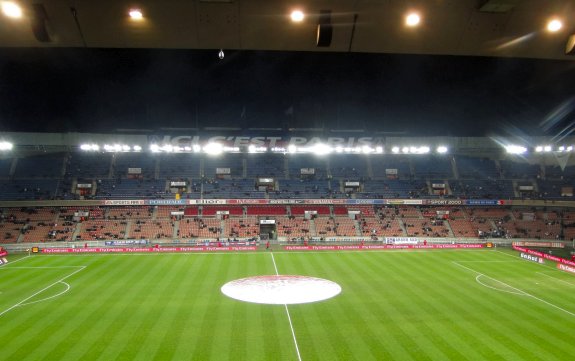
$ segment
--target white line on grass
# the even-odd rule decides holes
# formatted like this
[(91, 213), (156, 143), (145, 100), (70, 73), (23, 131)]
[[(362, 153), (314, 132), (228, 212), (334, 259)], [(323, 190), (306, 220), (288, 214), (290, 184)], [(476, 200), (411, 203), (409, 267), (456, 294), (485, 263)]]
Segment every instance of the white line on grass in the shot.
[(575, 313), (571, 312), (547, 301), (540, 298), (508, 284), (486, 275), (471, 268), (465, 266), (454, 261), (452, 262), (460, 267), (461, 267), (473, 272), (490, 279), (501, 284), (517, 291), (524, 295), (532, 298), (564, 312), (570, 315), (575, 317)]
[(58, 282), (65, 285), (66, 287), (67, 288), (63, 291), (55, 295), (42, 299), (35, 301), (25, 303), (21, 303), (20, 306), (23, 306), (41, 302), (49, 300), (57, 297), (69, 291), (71, 287), (68, 283), (64, 282)]
[(475, 278), (478, 283), (487, 288), (489, 288), (497, 291), (509, 293), (518, 295), (522, 296), (526, 296), (522, 293), (514, 291), (506, 290), (499, 288), (493, 287), (484, 283), (481, 281), (480, 280), (481, 277), (486, 277), (486, 276), (482, 274), (478, 274), (476, 278)]
[(29, 255), (18, 259), (14, 261), (12, 261), (6, 264), (3, 268), (6, 268), (17, 262), (18, 262), (27, 258), (31, 256)]
[(561, 279), (547, 274), (543, 272), (537, 272), (537, 273), (553, 279), (560, 282), (567, 284), (571, 286), (575, 286), (575, 284), (572, 283)]
[(61, 283), (66, 279), (83, 270), (87, 267), (85, 266), (78, 266), (81, 267), (81, 268), (62, 278), (48, 286), (40, 290), (28, 297), (7, 309), (1, 312), (0, 313), (0, 317), (11, 310), (17, 307), (22, 305), (27, 301), (31, 299), (41, 293), (47, 290), (55, 285), (59, 283)]
[[(11, 269), (60, 269), (75, 268), (82, 267), (80, 266), (15, 266), (13, 267), (8, 267)], [(7, 269), (9, 268), (5, 268), (3, 269)]]
[[(298, 359), (300, 361), (302, 360), (299, 349), (296, 337), (291, 318), (287, 305), (288, 304), (284, 304), (284, 306), (288, 319), (293, 339)], [(277, 276), (279, 276), (279, 274), (275, 260), (273, 253), (272, 251), (270, 254), (272, 259), (275, 271)]]

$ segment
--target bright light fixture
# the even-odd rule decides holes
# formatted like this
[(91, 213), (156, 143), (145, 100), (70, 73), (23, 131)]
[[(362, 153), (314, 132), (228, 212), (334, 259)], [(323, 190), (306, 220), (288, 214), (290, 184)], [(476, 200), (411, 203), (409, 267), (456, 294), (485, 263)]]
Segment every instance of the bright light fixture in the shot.
[(291, 144), (288, 147), (288, 152), (291, 153), (296, 153), (297, 149), (297, 147), (295, 145)]
[(139, 152), (142, 150), (142, 147), (138, 145), (134, 145), (133, 148), (134, 151)]
[(328, 145), (319, 143), (310, 148), (315, 154), (320, 155), (325, 155), (330, 153), (334, 150)]
[(405, 24), (410, 27), (414, 27), (420, 24), (421, 19), (418, 13), (411, 13), (407, 15), (405, 19)]
[(132, 9), (129, 11), (129, 15), (132, 20), (142, 20), (143, 18), (143, 14), (141, 10), (139, 9)]
[(546, 146), (544, 146), (543, 150), (546, 152), (550, 152), (552, 149), (552, 147), (548, 145)]
[(0, 141), (0, 151), (12, 150), (13, 148), (13, 144), (9, 142), (2, 141), (1, 143)]
[(1, 3), (2, 12), (8, 17), (15, 18), (21, 18), (22, 16), (22, 11), (21, 7), (17, 4), (13, 2), (7, 1), (5, 1)]
[(291, 13), (290, 17), (293, 22), (301, 22), (303, 21), (305, 17), (304, 13), (300, 10), (295, 10)]
[(525, 147), (517, 145), (507, 145), (505, 148), (508, 154), (522, 154), (526, 152), (528, 150)]
[(552, 19), (554, 20), (550, 20), (547, 24), (547, 30), (551, 32), (555, 32), (559, 31), (562, 27), (562, 25), (563, 25), (561, 21), (557, 19)]
[(444, 154), (448, 152), (448, 148), (445, 146), (438, 146), (436, 150), (437, 150), (437, 153)]
[(205, 153), (215, 155), (221, 154), (223, 151), (223, 147), (221, 144), (215, 143), (207, 143), (209, 144), (205, 145), (203, 149)]
[(398, 146), (394, 146), (394, 148), (393, 146), (391, 150), (392, 152), (392, 153), (396, 154), (400, 152), (400, 148)]
[(543, 151), (543, 146), (536, 146), (535, 149), (535, 151), (539, 153)]

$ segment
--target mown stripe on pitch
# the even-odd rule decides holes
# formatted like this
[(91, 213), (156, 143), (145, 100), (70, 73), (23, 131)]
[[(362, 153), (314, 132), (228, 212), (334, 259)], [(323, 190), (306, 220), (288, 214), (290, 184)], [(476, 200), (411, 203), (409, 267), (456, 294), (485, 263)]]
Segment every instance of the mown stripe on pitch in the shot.
[[(33, 340), (34, 344), (30, 344), (30, 347), (24, 346), (24, 352), (33, 350), (34, 354), (46, 357), (53, 351), (57, 349), (57, 353), (61, 356), (63, 352), (66, 352), (75, 343), (71, 343), (71, 339), (80, 338), (85, 332), (86, 326), (82, 320), (89, 318), (95, 308), (88, 306), (92, 300), (82, 302), (87, 296), (82, 290), (87, 282), (91, 282), (98, 283), (94, 276), (88, 277), (88, 269), (79, 273), (73, 284), (75, 289), (66, 295), (67, 307), (54, 307), (50, 305), (37, 304), (33, 306), (48, 306), (45, 314), (33, 321), (31, 327), (39, 333), (36, 335), (26, 335), (24, 339)], [(77, 286), (81, 290), (76, 290)], [(77, 333), (72, 331), (77, 329)]]
[[(553, 322), (553, 313), (554, 309), (528, 296), (513, 295), (486, 288), (476, 283), (477, 291), (483, 293), (492, 300), (490, 307), (491, 312), (485, 311), (488, 318), (495, 310), (497, 312), (493, 322), (500, 323), (502, 328), (507, 328), (512, 332), (516, 334), (521, 333), (519, 340), (522, 348), (528, 347), (533, 353), (538, 355), (546, 352), (559, 357), (558, 351), (562, 349), (569, 350), (574, 339), (568, 333), (564, 332), (564, 328), (570, 323), (575, 327), (574, 321), (564, 317), (559, 317)], [(498, 272), (491, 270), (492, 277)], [(467, 274), (473, 275), (472, 271)], [(513, 277), (517, 279), (518, 274)], [(500, 279), (497, 275), (495, 279)]]
[(146, 296), (142, 289), (146, 289), (160, 270), (154, 267), (159, 258), (141, 259), (137, 257), (117, 257), (109, 256), (105, 265), (106, 269), (111, 268), (112, 272), (107, 278), (94, 280), (107, 296), (93, 315), (83, 323), (86, 330), (80, 342), (84, 344), (82, 359), (90, 359), (97, 355), (99, 359), (106, 359), (111, 360), (116, 359), (126, 345), (133, 345), (137, 334), (136, 330), (129, 328), (131, 319), (138, 316), (136, 310), (140, 309), (146, 302)]
[(343, 291), (341, 296), (329, 303), (337, 308), (353, 329), (351, 333), (346, 332), (346, 334), (355, 336), (351, 341), (353, 356), (357, 359), (371, 359), (376, 360), (391, 359), (403, 350), (389, 338), (382, 334), (381, 324), (388, 320), (382, 320), (379, 315), (375, 316), (370, 302), (366, 302), (366, 293), (377, 284), (366, 280), (364, 275), (358, 271), (364, 266), (358, 267), (359, 257), (354, 253), (346, 253), (342, 258), (334, 254), (324, 257), (326, 267), (322, 267), (322, 272), (326, 275), (336, 275), (347, 274), (346, 282), (341, 284)]
[[(188, 282), (182, 278), (188, 258), (176, 255), (161, 255), (161, 260), (154, 267), (160, 268), (159, 279), (155, 280), (156, 285), (150, 295), (149, 302), (143, 307), (134, 311), (133, 329), (137, 330), (137, 336), (132, 340), (130, 345), (117, 356), (122, 359), (152, 359), (159, 349), (173, 349), (174, 344), (172, 340), (178, 337), (178, 330), (172, 327), (172, 321), (182, 308), (182, 292), (180, 288), (183, 282)], [(165, 334), (170, 334), (174, 337), (167, 340)], [(164, 344), (161, 339), (166, 339)]]
[[(461, 272), (467, 270), (461, 269), (460, 274), (467, 275), (467, 280), (462, 282), (462, 289), (474, 290), (465, 294), (461, 297), (467, 297), (468, 302), (460, 302), (464, 304), (468, 303), (473, 306), (468, 312), (481, 317), (479, 321), (481, 325), (486, 325), (490, 327), (487, 337), (483, 337), (482, 340), (488, 340), (505, 348), (513, 347), (513, 353), (509, 353), (505, 355), (507, 358), (511, 357), (520, 359), (526, 356), (531, 357), (542, 354), (543, 350), (548, 349), (548, 340), (535, 332), (530, 331), (533, 325), (527, 324), (521, 322), (522, 314), (523, 310), (516, 308), (524, 301), (524, 296), (513, 295), (488, 289), (475, 282), (475, 275), (470, 272)], [(454, 265), (446, 265), (448, 270), (455, 272), (459, 271), (453, 269)], [(480, 297), (480, 301), (476, 300)]]
[[(334, 300), (329, 300), (316, 303), (297, 305), (290, 307), (292, 311), (292, 320), (294, 324), (294, 329), (298, 330), (298, 325), (303, 322), (307, 324), (311, 334), (307, 336), (313, 341), (313, 347), (321, 351), (321, 359), (353, 359), (352, 343), (357, 340), (357, 335), (351, 332), (342, 332), (342, 328), (344, 328), (350, 324), (347, 316), (336, 307)], [(312, 254), (294, 258), (294, 264), (297, 270), (302, 271), (306, 275), (317, 277), (324, 277), (325, 273), (322, 265), (327, 255), (310, 255)], [(301, 346), (300, 351), (305, 355), (307, 350)], [(308, 338), (302, 336), (300, 345)]]
[(202, 339), (207, 342), (200, 328), (202, 317), (206, 311), (206, 287), (213, 287), (209, 282), (213, 282), (210, 274), (214, 272), (214, 265), (217, 265), (211, 255), (194, 255), (195, 259), (194, 266), (194, 276), (188, 287), (187, 296), (190, 302), (189, 312), (185, 315), (185, 321), (182, 325), (184, 332), (176, 344), (172, 359), (177, 360), (182, 360), (189, 359), (194, 350), (196, 340)]
[[(394, 268), (385, 259), (385, 254), (381, 258), (366, 254), (361, 256), (362, 271), (378, 275), (380, 278), (372, 280), (380, 289), (379, 298), (386, 311), (389, 311), (390, 324), (396, 325), (402, 332), (402, 336), (397, 338), (397, 342), (403, 345), (403, 347), (412, 359), (425, 359), (430, 360), (445, 359), (446, 355), (444, 351), (435, 345), (430, 338), (435, 337), (432, 330), (428, 329), (426, 325), (420, 321), (421, 310), (418, 306), (413, 304), (416, 300), (398, 269)], [(409, 268), (408, 262), (402, 262), (401, 266), (405, 266)], [(422, 328), (427, 331), (424, 335), (422, 332)]]
[(483, 357), (495, 357), (497, 348), (495, 343), (487, 342), (493, 334), (474, 326), (484, 321), (482, 317), (477, 317), (476, 307), (470, 307), (475, 301), (473, 294), (470, 299), (461, 284), (466, 281), (456, 274), (445, 270), (445, 257), (434, 257), (430, 255), (422, 262), (415, 262), (412, 267), (414, 272), (421, 274), (429, 273), (430, 277), (425, 283), (420, 279), (417, 284), (427, 296), (440, 301), (431, 303), (435, 310), (449, 321), (441, 325), (437, 333), (441, 335), (444, 331), (449, 331), (454, 340), (460, 340), (460, 348), (471, 354), (477, 353)]
[[(195, 360), (209, 360), (218, 355), (212, 355), (213, 349), (213, 344), (220, 337), (216, 333), (216, 325), (219, 320), (222, 302), (220, 294), (214, 291), (214, 287), (217, 287), (219, 280), (224, 281), (230, 266), (229, 260), (225, 257), (219, 257), (212, 257), (212, 265), (211, 272), (205, 275), (206, 281), (199, 290), (198, 296), (203, 298), (205, 303), (202, 308), (203, 313), (199, 327), (199, 334), (202, 336), (190, 342), (194, 345), (190, 359)], [(221, 350), (225, 353), (225, 348)]]

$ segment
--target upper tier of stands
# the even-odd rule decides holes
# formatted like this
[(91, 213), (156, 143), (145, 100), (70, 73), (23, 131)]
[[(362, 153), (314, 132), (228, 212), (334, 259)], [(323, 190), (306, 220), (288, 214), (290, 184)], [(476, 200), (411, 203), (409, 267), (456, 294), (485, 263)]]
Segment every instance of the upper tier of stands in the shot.
[[(453, 156), (392, 154), (367, 156), (363, 154), (352, 155), (338, 154), (327, 157), (298, 154), (228, 154), (221, 156), (189, 154), (107, 153), (45, 153), (22, 157), (9, 157), (0, 159), (0, 200), (73, 199), (82, 197), (86, 199), (173, 198), (176, 191), (183, 198), (197, 199), (254, 198), (290, 199), (311, 198), (422, 198), (426, 197), (511, 199), (518, 198), (574, 199), (575, 166), (571, 165), (562, 170), (558, 166), (532, 164), (514, 159), (492, 159), (457, 155)], [(170, 188), (171, 181), (184, 182), (185, 186)], [(80, 192), (75, 188), (78, 183), (91, 186)], [(271, 179), (272, 183), (264, 185), (257, 183), (262, 178)], [(359, 187), (346, 187), (348, 182), (359, 182)], [(434, 189), (433, 184), (445, 185), (441, 191)]]

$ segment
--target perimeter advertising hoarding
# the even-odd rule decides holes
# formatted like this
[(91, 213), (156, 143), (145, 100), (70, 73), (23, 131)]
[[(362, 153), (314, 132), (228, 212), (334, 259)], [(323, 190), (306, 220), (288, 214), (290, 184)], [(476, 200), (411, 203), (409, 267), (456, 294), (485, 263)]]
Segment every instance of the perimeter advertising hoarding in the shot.
[(192, 247), (161, 247), (157, 248), (153, 247), (147, 248), (71, 248), (51, 248), (42, 249), (42, 253), (47, 254), (85, 253), (164, 253), (187, 252), (217, 252), (240, 251), (256, 251), (258, 246), (247, 246), (237, 247), (233, 246), (223, 247), (199, 246), (194, 246)]
[(358, 245), (328, 245), (306, 246), (294, 245), (296, 246), (284, 246), (284, 250), (291, 251), (311, 251), (324, 250), (326, 251), (333, 250), (337, 251), (342, 250), (381, 250), (404, 249), (474, 249), (483, 248), (484, 244), (433, 244), (429, 245)]
[(148, 199), (144, 200), (106, 200), (102, 201), (102, 205), (115, 206), (130, 206), (149, 205), (153, 206), (160, 205), (211, 205), (234, 204), (311, 204), (340, 205), (442, 205), (448, 205), (487, 206), (495, 206), (510, 205), (512, 201), (504, 200), (468, 200), (454, 199), (450, 200), (432, 199)]
[(568, 272), (573, 273), (575, 273), (575, 266), (571, 266), (559, 263), (557, 263), (557, 269)]
[(520, 256), (521, 258), (526, 260), (538, 263), (543, 264), (544, 262), (543, 258), (542, 258), (532, 255), (522, 252), (521, 251)]
[(575, 262), (564, 259), (560, 257), (555, 256), (540, 252), (521, 247), (515, 246), (514, 244), (513, 249), (515, 250), (546, 259), (546, 260), (550, 260), (555, 262), (565, 264), (570, 266), (575, 267)]

